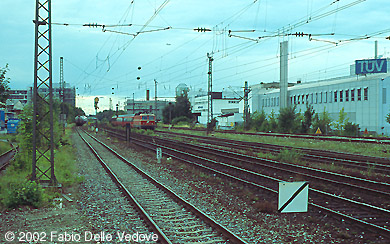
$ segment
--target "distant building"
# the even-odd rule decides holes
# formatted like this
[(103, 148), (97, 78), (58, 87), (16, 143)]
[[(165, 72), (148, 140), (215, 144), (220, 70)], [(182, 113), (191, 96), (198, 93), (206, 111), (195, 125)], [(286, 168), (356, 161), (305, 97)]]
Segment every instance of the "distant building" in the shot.
[(20, 101), (21, 104), (27, 104), (28, 100), (28, 91), (26, 90), (10, 90), (8, 100), (13, 102), (16, 103), (18, 101)]
[[(379, 60), (355, 61), (366, 65), (356, 69), (355, 65), (351, 65), (351, 71), (349, 76), (339, 77), (330, 79), (307, 82), (303, 83), (299, 82), (293, 86), (288, 88), (287, 96), (288, 106), (296, 106), (297, 111), (303, 113), (308, 105), (312, 106), (317, 113), (328, 112), (333, 120), (337, 120), (342, 109), (347, 115), (349, 122), (355, 123), (359, 125), (361, 131), (367, 130), (373, 132), (390, 135), (390, 125), (386, 121), (386, 117), (390, 110), (390, 103), (387, 98), (390, 90), (390, 59), (386, 59), (387, 63), (387, 68), (383, 59)], [(263, 110), (267, 114), (273, 112), (278, 116), (280, 108), (280, 88), (274, 85), (268, 89), (263, 84), (256, 90), (252, 87), (252, 107), (254, 111), (259, 111)], [(384, 68), (381, 72), (377, 72), (378, 67)], [(363, 71), (366, 73), (356, 73), (359, 72)]]
[[(237, 123), (241, 123), (243, 120), (242, 115), (239, 108), (242, 98), (239, 92), (235, 93), (230, 92), (213, 92), (212, 96), (213, 102), (213, 117), (217, 119), (219, 128), (229, 129), (234, 127)], [(190, 99), (192, 107), (192, 112), (195, 117), (197, 122), (201, 124), (207, 124), (208, 108), (208, 97), (206, 92), (200, 90), (197, 92), (190, 92)]]
[(10, 90), (9, 92), (9, 96), (5, 104), (6, 108), (5, 110), (6, 118), (15, 118), (22, 111), (24, 107), (28, 102), (28, 91), (26, 90)]
[[(69, 84), (65, 83), (64, 91), (63, 92), (64, 98), (64, 102), (73, 106), (76, 106), (76, 91), (75, 87), (71, 87)], [(59, 100), (60, 98), (60, 88), (59, 83), (53, 83), (53, 98)], [(32, 92), (33, 88), (31, 86), (28, 91), (28, 101), (31, 102), (32, 102)], [(46, 95), (49, 91), (49, 89), (47, 88), (41, 88), (37, 91), (40, 93), (46, 93)]]

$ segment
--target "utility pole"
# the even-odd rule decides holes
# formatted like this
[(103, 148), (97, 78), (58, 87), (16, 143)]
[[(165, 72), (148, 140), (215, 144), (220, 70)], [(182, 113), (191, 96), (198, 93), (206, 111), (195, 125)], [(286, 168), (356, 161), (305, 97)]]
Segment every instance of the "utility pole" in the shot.
[[(32, 142), (33, 146), (32, 154), (32, 171), (31, 180), (43, 183), (47, 183), (52, 186), (57, 186), (57, 180), (55, 176), (54, 165), (54, 139), (53, 116), (53, 100), (52, 77), (52, 69), (51, 20), (51, 0), (36, 0), (36, 11), (34, 23), (35, 25), (35, 45), (34, 68), (33, 104), (33, 138)], [(48, 94), (43, 93), (39, 94), (38, 89), (44, 88), (48, 90)], [(48, 161), (48, 164), (42, 161)], [(49, 123), (42, 123), (45, 121)]]
[(207, 53), (207, 55), (209, 62), (208, 81), (208, 106), (207, 125), (207, 135), (209, 132), (209, 125), (211, 122), (213, 118), (213, 114), (212, 89), (212, 65), (213, 59), (212, 54)]
[(155, 119), (157, 122), (157, 81), (158, 80), (154, 79), (155, 85)]
[(133, 115), (135, 112), (135, 96), (134, 98), (135, 94), (133, 91)]
[(244, 128), (247, 129), (248, 129), (249, 125), (249, 102), (248, 104), (249, 98), (249, 94), (251, 90), (250, 90), (248, 86), (248, 82), (246, 81), (245, 80), (244, 93)]
[[(60, 89), (59, 93), (61, 105), (64, 101), (64, 79), (63, 62), (63, 57), (60, 57), (60, 82), (59, 86), (60, 84)], [(62, 109), (61, 112), (63, 112)]]
[(66, 115), (65, 113), (64, 104), (64, 89), (65, 85), (64, 76), (63, 57), (60, 57), (60, 76), (59, 89), (60, 107), (61, 112), (60, 115), (60, 123), (62, 124), (63, 128), (63, 133), (65, 134)]

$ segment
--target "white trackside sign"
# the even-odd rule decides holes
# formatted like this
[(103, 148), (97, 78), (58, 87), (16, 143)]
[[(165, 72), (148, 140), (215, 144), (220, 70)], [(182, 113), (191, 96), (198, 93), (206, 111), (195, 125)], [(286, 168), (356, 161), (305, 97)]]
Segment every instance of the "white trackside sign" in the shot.
[(307, 212), (308, 208), (308, 191), (309, 189), (308, 182), (279, 182), (278, 208), (278, 211), (282, 213), (301, 212)]

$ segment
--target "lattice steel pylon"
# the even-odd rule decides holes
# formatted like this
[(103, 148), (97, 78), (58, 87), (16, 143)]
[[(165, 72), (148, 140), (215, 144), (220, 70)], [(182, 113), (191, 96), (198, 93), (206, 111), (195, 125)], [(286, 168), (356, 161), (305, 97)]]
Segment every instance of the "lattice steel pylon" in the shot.
[(212, 58), (213, 53), (209, 54), (208, 52), (207, 55), (209, 62), (208, 80), (208, 111), (207, 120), (207, 124), (212, 122), (213, 116), (213, 103), (212, 98), (213, 100), (212, 93), (212, 68), (213, 56)]
[(52, 77), (52, 56), (51, 33), (51, 0), (36, 0), (36, 14), (34, 22), (35, 26), (35, 47), (34, 70), (33, 105), (33, 141), (32, 173), (31, 180), (47, 183), (53, 186), (57, 185), (57, 182), (54, 171), (54, 141), (53, 118), (53, 100)]

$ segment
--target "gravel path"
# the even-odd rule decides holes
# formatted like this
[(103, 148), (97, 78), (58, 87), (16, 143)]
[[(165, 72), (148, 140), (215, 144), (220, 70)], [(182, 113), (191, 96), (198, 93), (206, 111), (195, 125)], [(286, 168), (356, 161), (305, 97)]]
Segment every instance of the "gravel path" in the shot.
[[(70, 196), (74, 201), (71, 203), (65, 201), (62, 208), (51, 208), (37, 209), (23, 208), (0, 212), (0, 243), (5, 243), (5, 235), (8, 231), (12, 231), (15, 235), (16, 239), (24, 235), (19, 232), (39, 232), (41, 237), (46, 236), (41, 243), (61, 243), (61, 235), (66, 233), (76, 238), (80, 237), (80, 241), (75, 243), (115, 243), (119, 242), (124, 233), (131, 235), (133, 239), (137, 237), (137, 234), (152, 235), (139, 218), (137, 213), (124, 197), (121, 194), (115, 185), (78, 135), (74, 132), (72, 139), (74, 143), (75, 153), (79, 163), (80, 175), (84, 176), (85, 180), (77, 189), (73, 189), (75, 193)], [(51, 231), (56, 231), (56, 237), (51, 235)], [(92, 236), (95, 234), (99, 236)]]

